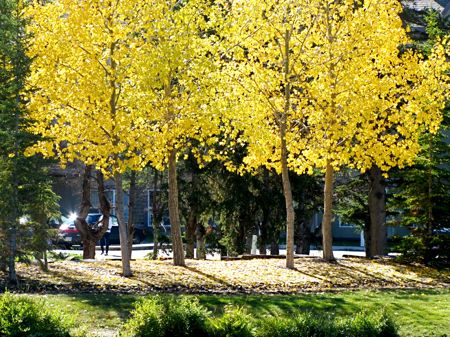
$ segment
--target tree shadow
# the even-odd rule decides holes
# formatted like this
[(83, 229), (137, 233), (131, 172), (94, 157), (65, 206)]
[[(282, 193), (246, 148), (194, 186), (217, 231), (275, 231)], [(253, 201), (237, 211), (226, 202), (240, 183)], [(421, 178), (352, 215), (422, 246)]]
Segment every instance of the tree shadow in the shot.
[(318, 279), (322, 281), (329, 282), (331, 283), (330, 279), (318, 274), (314, 275), (315, 274), (308, 273), (303, 270), (300, 269), (296, 267), (292, 269), (290, 269), (304, 275), (309, 276), (307, 277)]
[(352, 271), (352, 274), (348, 274), (353, 276), (355, 272), (365, 276), (371, 280), (381, 281), (387, 284), (393, 285), (397, 285), (398, 283), (392, 280), (388, 279), (376, 274), (371, 273), (366, 270), (354, 267), (355, 266), (347, 266), (343, 264), (339, 264), (340, 268), (346, 269)]
[(450, 284), (450, 269), (439, 269), (421, 265), (417, 265), (401, 264), (399, 262), (392, 260), (386, 260), (388, 261), (383, 261), (383, 263), (392, 267), (396, 271), (400, 273), (414, 273), (420, 277), (432, 278), (436, 282), (440, 282)]
[[(433, 283), (423, 281), (419, 279), (415, 278), (406, 277), (406, 276), (401, 279), (394, 280), (388, 279), (383, 277), (378, 274), (373, 274), (365, 270), (360, 269), (353, 266), (346, 266), (341, 264), (340, 266), (347, 269), (358, 272), (372, 278), (373, 279), (380, 280), (384, 282), (398, 287), (400, 283), (409, 283), (411, 287), (415, 287), (415, 285), (420, 284), (429, 287), (433, 286)], [(396, 268), (396, 265), (389, 264), (395, 271), (404, 275), (408, 272), (413, 272), (420, 277), (425, 277), (432, 278), (434, 282), (443, 282), (448, 284), (448, 281), (437, 279), (434, 277), (432, 277), (436, 275), (430, 275), (423, 272), (423, 268), (421, 268), (414, 270), (407, 268)]]
[(197, 268), (190, 266), (185, 266), (184, 268), (203, 277), (230, 289), (235, 289), (239, 288), (228, 282), (213, 275), (209, 274), (197, 269)]
[(126, 294), (108, 293), (74, 293), (69, 296), (76, 301), (82, 302), (94, 308), (99, 308), (105, 312), (111, 311), (116, 313), (121, 320), (125, 320), (129, 317), (131, 312), (134, 308), (135, 304), (139, 297), (139, 295)]
[(237, 306), (247, 308), (249, 312), (259, 317), (263, 317), (267, 315), (275, 316), (280, 315), (294, 315), (305, 312), (315, 312), (320, 313), (337, 310), (344, 314), (348, 314), (359, 310), (358, 308), (343, 298), (337, 297), (322, 296), (315, 294), (298, 294), (296, 295), (228, 295), (225, 297), (222, 295), (199, 295), (200, 302), (204, 305), (216, 315), (221, 315), (224, 311), (227, 305)]

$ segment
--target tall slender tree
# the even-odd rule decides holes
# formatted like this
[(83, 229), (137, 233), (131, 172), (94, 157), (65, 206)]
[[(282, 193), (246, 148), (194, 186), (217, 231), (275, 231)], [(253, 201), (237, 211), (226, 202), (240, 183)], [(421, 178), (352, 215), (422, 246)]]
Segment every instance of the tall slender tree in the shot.
[[(400, 48), (409, 41), (399, 16), (401, 9), (399, 1), (367, 1), (318, 2), (318, 21), (314, 33), (314, 43), (308, 51), (311, 62), (309, 72), (311, 80), (305, 90), (311, 101), (307, 114), (308, 130), (305, 149), (300, 151), (302, 160), (296, 161), (300, 168), (303, 162), (313, 162), (316, 167), (325, 170), (323, 237), (324, 257), (327, 261), (333, 259), (331, 230), (333, 183), (334, 172), (347, 165), (370, 173), (373, 189), (368, 203), (372, 205), (383, 205), (384, 189), (381, 184), (383, 173), (392, 167), (410, 165), (419, 148), (418, 138), (425, 129), (436, 131), (441, 119), (441, 111), (445, 99), (446, 89), (442, 82), (445, 59), (443, 46), (437, 47), (431, 59), (423, 61), (419, 55), (411, 51), (400, 52)], [(384, 221), (384, 207), (371, 207), (372, 250), (380, 254), (383, 246), (380, 227)]]
[(57, 156), (63, 163), (76, 159), (103, 170), (105, 174), (114, 178), (116, 189), (116, 205), (121, 242), (123, 275), (131, 276), (130, 259), (127, 236), (128, 230), (124, 217), (122, 173), (128, 169), (140, 170), (150, 162), (159, 169), (169, 166), (169, 211), (171, 219), (175, 265), (183, 265), (184, 261), (178, 210), (177, 168), (176, 163), (179, 149), (184, 147), (188, 136), (205, 140), (204, 135), (217, 128), (215, 114), (206, 114), (211, 104), (210, 90), (214, 87), (211, 80), (208, 54), (212, 45), (207, 33), (212, 20), (207, 20), (208, 3), (204, 1), (106, 1), (93, 0), (80, 2), (65, 0), (42, 5), (35, 1), (28, 14), (32, 20), (29, 30), (36, 36), (29, 55), (35, 58), (30, 82), (40, 88), (32, 96), (30, 107), (36, 121), (30, 130), (47, 138), (31, 149), (29, 153), (40, 152), (47, 156)]
[(24, 150), (38, 139), (26, 131), (26, 127), (29, 123), (27, 116), (24, 84), (29, 71), (30, 60), (26, 54), (29, 40), (25, 30), (26, 21), (22, 15), (23, 2), (14, 0), (0, 0), (0, 156), (0, 245), (2, 253), (0, 255), (0, 265), (8, 264), (9, 280), (13, 284), (17, 283), (17, 277), (15, 263), (19, 251), (28, 252), (34, 249), (31, 241), (27, 242), (25, 233), (32, 228), (37, 238), (40, 232), (41, 247), (44, 251), (47, 247), (49, 237), (47, 223), (47, 218), (57, 212), (57, 198), (51, 189), (51, 184), (45, 170), (42, 158), (28, 158), (24, 156)]
[(30, 154), (40, 152), (45, 156), (58, 158), (63, 165), (77, 159), (88, 166), (92, 165), (103, 171), (106, 176), (114, 178), (116, 190), (116, 202), (115, 209), (118, 218), (122, 257), (123, 276), (131, 276), (129, 240), (127, 225), (124, 217), (122, 173), (129, 168), (141, 169), (144, 165), (138, 151), (143, 147), (140, 137), (142, 126), (142, 111), (136, 108), (134, 101), (139, 95), (131, 69), (131, 65), (137, 51), (144, 42), (138, 36), (143, 29), (141, 17), (142, 12), (147, 4), (136, 1), (98, 1), (94, 0), (77, 2), (63, 0), (56, 2), (48, 2), (43, 5), (37, 1), (33, 2), (27, 12), (31, 22), (27, 31), (35, 36), (28, 55), (34, 59), (29, 80), (29, 85), (37, 88), (31, 96), (30, 105), (31, 116), (34, 121), (29, 130), (46, 138), (28, 150)]
[[(247, 167), (252, 168), (264, 165), (282, 174), (287, 212), (287, 267), (293, 268), (293, 234), (294, 212), (288, 170), (292, 169), (299, 173), (310, 172), (315, 168), (325, 171), (323, 233), (323, 255), (326, 260), (333, 260), (331, 221), (334, 172), (347, 165), (363, 171), (370, 170), (378, 187), (381, 175), (392, 166), (410, 164), (418, 149), (417, 140), (423, 129), (436, 130), (440, 120), (439, 110), (442, 106), (446, 88), (439, 82), (445, 61), (442, 47), (436, 49), (431, 61), (421, 61), (419, 56), (411, 52), (400, 53), (400, 47), (408, 41), (399, 16), (402, 7), (397, 0), (371, 1), (313, 1), (295, 2), (287, 1), (251, 2), (225, 2), (224, 6), (230, 3), (229, 19), (224, 28), (224, 36), (236, 36), (228, 39), (222, 55), (226, 70), (223, 77), (232, 79), (228, 95), (239, 101), (235, 109), (230, 109), (229, 122), (241, 131), (240, 140), (248, 144), (248, 154), (244, 161)], [(374, 190), (374, 201), (378, 200), (379, 192)], [(379, 216), (383, 210), (377, 209), (373, 213)], [(374, 246), (381, 240), (371, 240)]]
[(183, 1), (148, 1), (147, 11), (143, 15), (147, 19), (145, 23), (146, 29), (142, 36), (145, 42), (139, 52), (141, 56), (135, 59), (132, 66), (139, 79), (137, 87), (141, 92), (136, 102), (146, 114), (144, 118), (147, 129), (145, 134), (154, 146), (144, 148), (143, 155), (158, 169), (168, 168), (169, 198), (169, 212), (174, 260), (174, 265), (184, 265), (184, 254), (181, 236), (178, 190), (177, 163), (179, 155), (185, 148), (190, 148), (195, 156), (208, 159), (209, 155), (197, 149), (196, 143), (202, 150), (215, 141), (214, 135), (218, 133), (219, 117), (219, 102), (214, 99), (215, 88), (219, 80), (214, 74), (214, 64), (211, 56), (214, 52), (214, 36), (211, 32), (215, 26), (213, 7), (206, 1), (201, 0)]
[(228, 119), (235, 129), (240, 130), (239, 141), (247, 144), (247, 155), (244, 160), (244, 170), (252, 171), (261, 166), (276, 170), (281, 175), (286, 209), (287, 246), (286, 263), (287, 268), (294, 268), (294, 230), (295, 216), (291, 182), (289, 176), (289, 166), (295, 155), (295, 149), (302, 146), (303, 108), (306, 102), (301, 92), (304, 84), (307, 80), (304, 69), (303, 54), (309, 43), (310, 33), (316, 19), (308, 1), (231, 1), (229, 6), (227, 20), (223, 27), (224, 45), (221, 56), (226, 70), (224, 77), (232, 91), (226, 93), (239, 103), (230, 107)]

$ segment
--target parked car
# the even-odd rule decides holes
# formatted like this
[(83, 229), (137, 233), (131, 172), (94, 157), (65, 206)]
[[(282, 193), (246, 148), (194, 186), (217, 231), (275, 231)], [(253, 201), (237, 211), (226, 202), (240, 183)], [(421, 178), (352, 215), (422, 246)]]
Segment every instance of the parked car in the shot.
[[(63, 245), (67, 248), (71, 248), (72, 245), (81, 245), (81, 236), (78, 230), (75, 225), (75, 217), (65, 217), (63, 216), (61, 220), (61, 225), (59, 226), (58, 233), (57, 244)], [(112, 224), (111, 232), (109, 240), (111, 244), (119, 244), (120, 242), (117, 216), (111, 215), (109, 219)], [(95, 226), (99, 224), (102, 217), (102, 213), (89, 213), (86, 218), (86, 222), (91, 226)], [(134, 243), (140, 243), (146, 238), (146, 234), (143, 228), (136, 226), (134, 236)]]
[(57, 244), (61, 244), (70, 249), (72, 245), (81, 245), (81, 237), (79, 232), (75, 225), (73, 217), (67, 217), (61, 216), (61, 223), (58, 229)]
[[(120, 239), (118, 221), (117, 217), (114, 215), (110, 215), (109, 219), (111, 227), (111, 232), (109, 238), (110, 244), (120, 244)], [(135, 225), (134, 237), (133, 242), (136, 243), (140, 243), (145, 240), (146, 234), (143, 228), (138, 225)], [(101, 221), (102, 217), (102, 213), (89, 213), (86, 219), (87, 223), (91, 225), (97, 224)]]

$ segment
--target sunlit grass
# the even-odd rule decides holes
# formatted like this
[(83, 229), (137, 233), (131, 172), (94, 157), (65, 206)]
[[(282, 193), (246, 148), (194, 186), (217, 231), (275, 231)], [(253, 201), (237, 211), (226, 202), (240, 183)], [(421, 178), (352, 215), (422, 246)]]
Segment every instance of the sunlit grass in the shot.
[(373, 311), (384, 308), (389, 315), (393, 317), (399, 327), (402, 336), (442, 336), (450, 333), (450, 290), (416, 291), (401, 290), (391, 291), (361, 291), (317, 294), (261, 296), (259, 295), (222, 297), (224, 296), (201, 296), (201, 302), (215, 312), (220, 313), (224, 305), (229, 304), (244, 306), (256, 316), (283, 314), (290, 315), (298, 311), (310, 311), (347, 316), (360, 311)]
[[(244, 307), (255, 317), (261, 317), (267, 315), (290, 315), (299, 311), (311, 311), (320, 313), (347, 316), (360, 311), (374, 311), (384, 308), (388, 314), (392, 316), (398, 325), (402, 336), (444, 336), (450, 332), (450, 289), (428, 290), (364, 291), (312, 294), (286, 295), (199, 295), (200, 302), (216, 315), (222, 314), (225, 305), (231, 304)], [(142, 296), (135, 295), (96, 294), (75, 294), (71, 295), (31, 295), (35, 297), (44, 298), (48, 304), (57, 308), (65, 314), (73, 316), (77, 327), (86, 331), (99, 331), (103, 329), (118, 330), (120, 326), (128, 317), (133, 307), (134, 302)]]

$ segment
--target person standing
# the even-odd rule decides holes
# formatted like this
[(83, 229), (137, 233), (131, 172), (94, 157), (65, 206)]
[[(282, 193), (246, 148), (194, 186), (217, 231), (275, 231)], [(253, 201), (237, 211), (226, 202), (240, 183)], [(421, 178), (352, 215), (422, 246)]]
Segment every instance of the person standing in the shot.
[[(106, 257), (108, 255), (109, 247), (109, 238), (111, 231), (112, 225), (112, 221), (111, 216), (109, 219), (108, 228), (104, 235), (103, 236), (100, 241), (101, 251), (101, 255), (103, 255), (103, 253)], [(103, 219), (101, 218), (99, 221), (100, 221)]]

